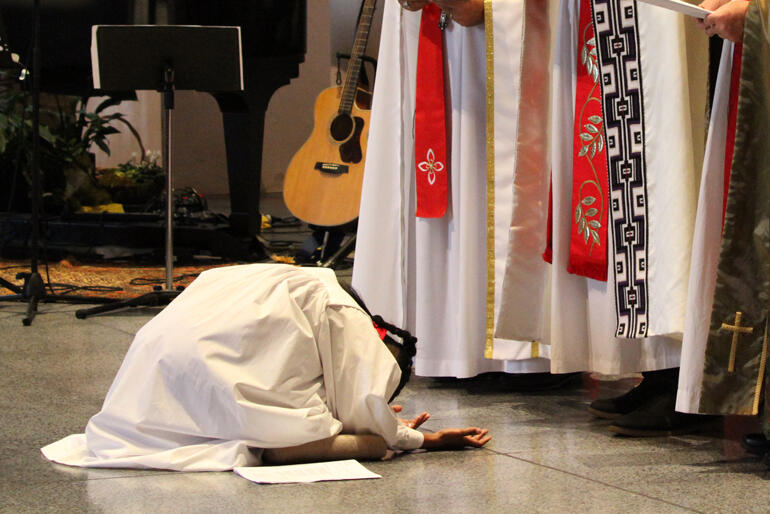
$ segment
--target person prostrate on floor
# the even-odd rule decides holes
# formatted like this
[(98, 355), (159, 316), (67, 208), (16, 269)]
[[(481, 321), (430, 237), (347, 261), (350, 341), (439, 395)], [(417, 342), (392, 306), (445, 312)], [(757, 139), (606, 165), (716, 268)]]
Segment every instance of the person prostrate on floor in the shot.
[[(84, 433), (72, 435), (41, 449), (49, 460), (74, 466), (170, 469), (184, 471), (210, 471), (257, 465), (265, 461), (280, 463), (349, 458), (383, 458), (388, 448), (398, 450), (482, 447), (490, 440), (487, 430), (473, 427), (426, 433), (414, 430), (429, 417), (426, 412), (409, 421), (396, 418), (400, 408), (387, 405), (408, 380), (416, 339), (376, 317), (372, 317), (337, 281), (332, 270), (303, 268), (274, 264), (256, 264), (220, 268), (203, 272), (183, 293), (138, 332), (107, 395), (101, 411), (89, 420)], [(391, 352), (386, 344), (396, 345), (399, 352)], [(400, 345), (387, 332), (403, 339)]]

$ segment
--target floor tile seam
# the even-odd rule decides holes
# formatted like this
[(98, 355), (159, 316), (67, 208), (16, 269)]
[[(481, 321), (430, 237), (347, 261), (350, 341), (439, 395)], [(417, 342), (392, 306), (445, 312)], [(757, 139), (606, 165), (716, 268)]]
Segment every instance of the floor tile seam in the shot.
[(135, 329), (134, 331), (122, 329), (117, 327), (110, 326), (105, 324), (99, 324), (99, 326), (105, 329), (113, 330), (120, 333), (131, 337), (135, 337), (137, 331)]
[[(37, 311), (35, 316), (50, 316), (58, 314), (73, 314), (83, 308), (93, 307), (93, 305), (82, 304), (59, 310), (51, 311)], [(117, 327), (111, 326), (109, 324), (96, 322), (99, 327), (106, 329), (113, 330), (132, 337), (136, 335), (136, 330), (128, 330)], [(23, 311), (18, 313), (11, 313), (6, 317), (0, 317), (0, 321), (5, 319), (18, 318), (22, 317), (26, 315)], [(81, 324), (85, 321), (80, 320)]]
[[(58, 302), (55, 300), (41, 300), (38, 307), (46, 305), (54, 306), (58, 305), (62, 307), (54, 309), (42, 309), (38, 308), (35, 312), (36, 315), (44, 315), (49, 316), (59, 314), (73, 314), (79, 310), (93, 307), (100, 304), (94, 303), (74, 303), (64, 300)], [(9, 312), (9, 317), (26, 315), (26, 311), (21, 311), (17, 313)], [(16, 304), (28, 304), (28, 301), (17, 301)], [(2, 302), (1, 296), (0, 294), (0, 302)], [(105, 305), (108, 302), (104, 302)]]
[[(142, 473), (119, 476), (84, 478), (71, 478), (32, 480), (23, 480), (24, 485), (30, 485), (34, 486), (47, 485), (64, 484), (80, 482), (97, 481), (120, 479), (126, 479), (141, 478), (157, 476), (170, 476), (182, 474), (197, 473), (199, 472), (187, 472), (155, 470), (148, 470), (148, 473)], [(11, 484), (22, 482), (19, 480), (9, 479), (11, 480), (0, 480), (0, 483)], [(105, 469), (103, 468), (94, 468), (97, 469)]]
[[(33, 320), (30, 326), (35, 326), (35, 320), (39, 317), (48, 317), (59, 314), (66, 314), (73, 313), (78, 309), (74, 308), (51, 310), (40, 309), (35, 311)], [(8, 319), (22, 317), (26, 317), (26, 312), (21, 312), (17, 313), (9, 313), (9, 316), (4, 318), (0, 318), (0, 321)]]
[(0, 314), (0, 321), (3, 321), (24, 316), (26, 312), (7, 312)]
[(705, 514), (705, 512), (673, 502), (637, 491), (585, 476), (553, 466), (536, 462), (516, 455), (508, 452), (501, 452), (489, 449), (484, 449), (497, 455), (513, 459), (522, 462), (565, 474), (597, 484), (630, 494), (642, 497), (651, 500), (663, 503), (667, 505), (679, 508), (701, 514)]

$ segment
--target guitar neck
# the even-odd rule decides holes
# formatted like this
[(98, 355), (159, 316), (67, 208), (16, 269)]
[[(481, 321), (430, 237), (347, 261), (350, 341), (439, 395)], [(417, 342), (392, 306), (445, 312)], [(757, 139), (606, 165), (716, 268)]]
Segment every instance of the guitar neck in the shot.
[(339, 112), (349, 114), (352, 110), (356, 95), (362, 63), (362, 59), (367, 45), (376, 4), (376, 0), (365, 0), (362, 10), (356, 36), (349, 63), (342, 95)]

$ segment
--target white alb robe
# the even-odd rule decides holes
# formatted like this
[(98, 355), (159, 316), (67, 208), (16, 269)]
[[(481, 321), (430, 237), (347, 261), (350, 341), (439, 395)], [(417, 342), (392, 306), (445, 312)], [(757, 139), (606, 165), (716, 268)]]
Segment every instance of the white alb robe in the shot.
[(716, 285), (722, 235), (725, 155), (734, 44), (728, 41), (724, 41), (712, 107), (702, 176), (693, 244), (692, 260), (689, 280), (690, 294), (688, 300), (676, 407), (677, 411), (688, 413), (699, 413), (705, 357)]
[[(692, 230), (695, 216), (697, 174), (694, 163), (692, 131), (683, 17), (679, 15), (641, 2), (626, 2), (637, 9), (640, 63), (641, 81), (644, 154), (647, 169), (644, 201), (635, 201), (633, 216), (643, 216), (646, 225), (644, 271), (635, 270), (646, 282), (648, 301), (645, 338), (615, 337), (617, 327), (615, 261), (612, 227), (608, 209), (608, 281), (602, 282), (567, 273), (572, 218), (572, 168), (579, 9), (577, 0), (561, 0), (553, 72), (552, 169), (553, 207), (553, 265), (546, 264), (540, 257), (546, 245), (546, 226), (536, 230), (527, 227), (533, 217), (544, 222), (548, 202), (549, 176), (547, 170), (525, 188), (514, 190), (519, 216), (513, 218), (511, 233), (528, 233), (531, 240), (528, 245), (513, 245), (510, 250), (511, 259), (506, 269), (502, 309), (512, 314), (496, 330), (496, 337), (535, 340), (550, 343), (551, 372), (595, 371), (608, 374), (626, 373), (675, 367), (679, 365), (681, 335), (683, 331)], [(601, 80), (605, 80), (606, 69), (601, 69)], [(639, 254), (628, 258), (639, 260)]]
[(262, 449), (291, 447), (345, 433), (379, 434), (391, 448), (412, 449), (422, 446), (423, 434), (400, 423), (387, 403), (402, 376), (396, 361), (379, 338), (369, 317), (338, 284), (333, 271), (274, 264), (257, 264), (214, 269), (202, 273), (186, 290), (138, 332), (107, 395), (102, 410), (89, 421), (84, 434), (75, 434), (42, 449), (48, 459), (73, 466), (155, 468), (189, 471), (214, 471), (259, 464)]
[[(405, 327), (418, 337), (415, 371), (418, 375), (468, 377), (489, 371), (530, 372), (549, 371), (548, 355), (533, 353), (532, 343), (511, 342), (516, 351), (505, 358), (518, 360), (485, 360), (487, 302), (487, 201), (486, 174), (485, 31), (483, 26), (465, 28), (450, 22), (445, 34), (448, 121), (450, 162), (450, 198), (446, 216), (436, 219), (415, 218), (415, 177), (413, 129), (417, 49), (421, 13), (403, 11), (395, 0), (387, 0), (385, 6), (379, 61), (379, 72), (375, 88), (352, 283), (372, 310), (391, 322)], [(510, 217), (512, 172), (497, 183), (495, 210), (505, 225)], [(511, 30), (522, 32), (523, 1), (519, 0), (494, 0), (495, 8), (515, 10), (510, 19), (517, 20)], [(511, 86), (508, 107), (514, 117), (518, 111), (518, 76)], [(507, 230), (499, 234), (503, 248), (507, 241)], [(502, 264), (506, 256), (499, 252), (494, 259)]]

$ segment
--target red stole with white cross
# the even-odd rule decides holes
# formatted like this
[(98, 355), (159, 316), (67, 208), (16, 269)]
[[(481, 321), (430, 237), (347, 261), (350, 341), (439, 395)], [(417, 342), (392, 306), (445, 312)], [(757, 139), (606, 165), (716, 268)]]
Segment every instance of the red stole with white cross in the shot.
[(417, 83), (415, 107), (415, 147), (417, 217), (437, 218), (445, 215), (448, 199), (447, 136), (446, 132), (444, 75), (443, 32), (439, 25), (441, 16), (441, 9), (434, 4), (430, 4), (422, 10), (417, 66)]

